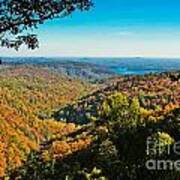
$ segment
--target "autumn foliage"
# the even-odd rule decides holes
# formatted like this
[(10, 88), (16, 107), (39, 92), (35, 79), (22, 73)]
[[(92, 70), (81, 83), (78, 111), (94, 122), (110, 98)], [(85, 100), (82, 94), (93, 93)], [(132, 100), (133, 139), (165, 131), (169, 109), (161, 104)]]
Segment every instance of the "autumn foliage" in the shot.
[(0, 71), (0, 145), (0, 176), (3, 176), (11, 170), (21, 166), (26, 159), (29, 153), (33, 150), (39, 150), (43, 141), (71, 133), (76, 129), (76, 126), (72, 124), (67, 124), (55, 121), (50, 117), (53, 110), (73, 101), (78, 98), (89, 89), (89, 85), (84, 84), (77, 80), (72, 81), (72, 80), (47, 71), (42, 69), (37, 69), (34, 67), (21, 67), (17, 68), (13, 68)]
[[(106, 80), (100, 85), (89, 84), (76, 79), (72, 79), (52, 72), (46, 69), (38, 69), (32, 66), (18, 66), (13, 68), (4, 69), (0, 71), (0, 173), (0, 177), (5, 177), (34, 180), (35, 179), (98, 179), (139, 179), (146, 175), (147, 179), (157, 178), (161, 177), (162, 173), (150, 174), (144, 167), (144, 163), (147, 158), (144, 144), (148, 136), (157, 138), (161, 141), (163, 145), (172, 144), (179, 140), (179, 136), (180, 82), (178, 78), (178, 73), (164, 73), (156, 75), (134, 76), (117, 77)], [(165, 173), (164, 178), (172, 177), (171, 173)], [(171, 158), (177, 158), (173, 154)]]

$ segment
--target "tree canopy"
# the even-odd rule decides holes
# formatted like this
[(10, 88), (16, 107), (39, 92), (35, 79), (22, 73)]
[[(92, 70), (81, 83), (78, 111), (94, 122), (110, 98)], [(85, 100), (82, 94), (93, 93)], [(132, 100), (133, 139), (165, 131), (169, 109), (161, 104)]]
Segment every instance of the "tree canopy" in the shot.
[(42, 24), (46, 21), (50, 19), (59, 18), (72, 14), (75, 10), (79, 10), (83, 11), (88, 10), (93, 5), (91, 0), (0, 0), (0, 45), (4, 47), (11, 48), (15, 48), (17, 51), (20, 46), (24, 44), (30, 49), (34, 49), (39, 46), (39, 42), (36, 34), (30, 32), (38, 27), (38, 25)]

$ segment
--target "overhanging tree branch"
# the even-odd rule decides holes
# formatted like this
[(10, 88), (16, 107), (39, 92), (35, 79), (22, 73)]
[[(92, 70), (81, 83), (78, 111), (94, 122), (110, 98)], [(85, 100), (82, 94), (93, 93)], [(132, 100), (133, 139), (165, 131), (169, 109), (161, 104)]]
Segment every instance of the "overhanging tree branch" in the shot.
[(82, 11), (87, 10), (93, 5), (91, 0), (0, 0), (0, 40), (1, 46), (5, 46), (9, 48), (13, 48), (17, 49), (23, 44), (25, 44), (31, 49), (38, 47), (38, 40), (36, 35), (27, 33), (30, 30), (32, 30), (38, 27), (38, 25), (43, 24), (47, 20), (67, 16), (73, 12), (78, 9)]

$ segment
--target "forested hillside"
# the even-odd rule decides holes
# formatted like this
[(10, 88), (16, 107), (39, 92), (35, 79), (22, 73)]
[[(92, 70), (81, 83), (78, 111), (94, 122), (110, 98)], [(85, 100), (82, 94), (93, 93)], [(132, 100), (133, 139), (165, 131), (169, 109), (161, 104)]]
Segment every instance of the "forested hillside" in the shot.
[(28, 154), (33, 150), (38, 150), (41, 142), (46, 140), (57, 134), (60, 135), (68, 134), (76, 129), (75, 125), (58, 122), (54, 121), (51, 117), (51, 113), (56, 109), (61, 107), (66, 104), (75, 101), (88, 92), (92, 90), (89, 84), (84, 83), (77, 80), (73, 80), (67, 77), (64, 77), (40, 68), (19, 66), (0, 70), (0, 75), (0, 148), (1, 157), (0, 164), (0, 176), (4, 176), (6, 172), (20, 166), (26, 159)]
[(68, 105), (56, 112), (55, 111), (54, 117), (58, 120), (63, 120), (67, 122), (73, 122), (82, 124), (90, 122), (97, 119), (99, 113), (102, 109), (101, 105), (107, 98), (115, 93), (119, 92), (126, 96), (130, 99), (136, 97), (141, 107), (141, 111), (144, 117), (149, 118), (156, 121), (158, 119), (168, 112), (174, 109), (179, 107), (180, 103), (180, 84), (179, 80), (180, 76), (178, 72), (174, 73), (163, 73), (156, 75), (151, 74), (142, 76), (135, 76), (117, 77), (109, 79), (104, 81), (104, 86), (97, 91), (83, 98), (77, 103), (72, 104)]
[[(171, 146), (180, 140), (179, 132), (180, 120), (180, 72), (153, 74), (141, 76), (128, 76), (116, 77), (105, 80), (99, 84), (90, 84), (74, 79), (54, 73), (44, 69), (38, 69), (31, 67), (18, 66), (18, 67), (0, 71), (0, 135), (0, 151), (1, 155), (0, 164), (0, 176), (8, 177), (12, 179), (36, 180), (41, 179), (49, 180), (59, 179), (86, 180), (97, 179), (101, 180), (110, 179), (145, 179), (176, 179), (180, 177), (179, 172), (175, 169), (168, 171), (149, 171), (145, 165), (147, 160), (152, 159), (165, 159), (178, 160), (179, 156), (172, 151), (167, 155), (165, 150), (167, 146)], [(152, 154), (148, 155), (146, 151), (146, 141), (149, 136), (161, 142), (162, 152), (159, 154)]]

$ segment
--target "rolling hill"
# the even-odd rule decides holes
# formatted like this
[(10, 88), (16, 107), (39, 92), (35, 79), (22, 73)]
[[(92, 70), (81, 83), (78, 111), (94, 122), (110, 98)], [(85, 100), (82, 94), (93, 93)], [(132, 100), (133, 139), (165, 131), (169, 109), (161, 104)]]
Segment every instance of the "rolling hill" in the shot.
[[(175, 168), (171, 171), (149, 171), (144, 164), (150, 159), (163, 159), (178, 160), (179, 156), (173, 152), (167, 155), (166, 150), (167, 146), (173, 147), (174, 144), (180, 140), (180, 76), (179, 72), (152, 74), (140, 76), (118, 76), (103, 80), (100, 84), (92, 84), (53, 72), (43, 68), (38, 68), (29, 65), (25, 66), (19, 65), (12, 68), (4, 69), (0, 71), (0, 152), (0, 176), (12, 179), (36, 180), (41, 179), (61, 179), (84, 180), (99, 179), (97, 180), (132, 179), (143, 179), (146, 175), (146, 179), (175, 179), (180, 177), (179, 173)], [(158, 154), (147, 154), (146, 141), (149, 136), (161, 143), (162, 151)]]
[(87, 83), (61, 76), (58, 74), (50, 72), (49, 71), (29, 66), (19, 66), (6, 69), (2, 69), (0, 72), (0, 130), (1, 128), (0, 137), (0, 151), (1, 155), (0, 168), (0, 176), (5, 175), (6, 172), (19, 166), (26, 160), (28, 154), (33, 150), (38, 150), (41, 142), (56, 134), (62, 135), (73, 131), (76, 129), (75, 125), (52, 121), (51, 113), (56, 109), (68, 103), (75, 101), (88, 92), (92, 90), (91, 86)]

